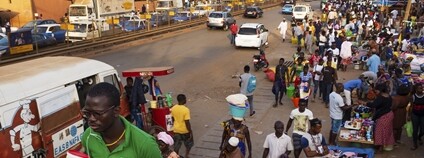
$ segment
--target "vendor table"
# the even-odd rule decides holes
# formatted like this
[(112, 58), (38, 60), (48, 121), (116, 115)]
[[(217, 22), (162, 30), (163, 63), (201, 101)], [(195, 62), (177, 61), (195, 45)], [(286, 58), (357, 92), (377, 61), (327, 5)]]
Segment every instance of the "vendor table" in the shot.
[(340, 137), (343, 135), (347, 135), (352, 131), (358, 131), (353, 129), (342, 128), (339, 132), (338, 137), (338, 141), (341, 142), (359, 143), (364, 144), (370, 144), (370, 145), (374, 144), (374, 140), (368, 141), (364, 139), (347, 139)]

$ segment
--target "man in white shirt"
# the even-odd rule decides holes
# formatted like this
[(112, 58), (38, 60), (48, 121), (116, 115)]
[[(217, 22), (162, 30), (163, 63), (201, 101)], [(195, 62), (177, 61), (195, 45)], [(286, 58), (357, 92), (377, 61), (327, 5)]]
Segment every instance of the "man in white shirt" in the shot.
[(346, 71), (347, 67), (350, 63), (349, 61), (352, 56), (352, 42), (351, 42), (348, 40), (350, 39), (346, 40), (342, 43), (340, 52), (340, 56), (342, 59), (342, 61), (341, 62), (343, 71)]
[(251, 92), (249, 93), (247, 89), (248, 88), (248, 84), (250, 79), (253, 75), (250, 72), (250, 67), (247, 65), (246, 64), (244, 68), (244, 72), (241, 76), (240, 74), (239, 84), (240, 88), (240, 93), (245, 95), (247, 96), (250, 107), (250, 116), (254, 115), (255, 113), (253, 103), (253, 92)]
[(263, 148), (264, 146), (263, 156), (261, 157), (266, 158), (278, 158), (289, 155), (293, 149), (293, 145), (291, 139), (288, 135), (284, 134), (284, 126), (283, 122), (279, 121), (276, 121), (274, 125), (275, 133), (272, 133), (268, 135), (267, 136), (264, 143)]
[(338, 17), (337, 12), (336, 13), (335, 9), (331, 9), (333, 10), (329, 12), (328, 15), (328, 20), (329, 18), (328, 23), (334, 23), (336, 18)]
[(336, 91), (333, 91), (329, 96), (329, 107), (331, 122), (331, 128), (329, 138), (329, 144), (331, 145), (335, 145), (335, 141), (342, 124), (343, 115), (343, 111), (348, 109), (352, 107), (354, 105), (346, 106), (345, 105), (343, 98), (340, 94), (344, 91), (344, 85), (341, 83), (337, 83), (336, 86)]
[(404, 39), (401, 41), (402, 47), (401, 46), (401, 51), (404, 52), (408, 50), (408, 41), (410, 37), (409, 35), (406, 35)]
[(284, 17), (282, 23), (281, 21), (278, 27), (277, 28), (279, 31), (282, 37), (283, 41), (284, 42), (285, 42), (286, 34), (288, 27), (288, 23), (287, 23), (285, 18)]
[(286, 135), (291, 126), (294, 120), (294, 124), (292, 136), (293, 141), (294, 151), (295, 158), (299, 158), (300, 154), (302, 150), (301, 141), (302, 136), (306, 134), (308, 134), (307, 133), (309, 129), (309, 120), (310, 120), (314, 119), (312, 111), (308, 109), (306, 109), (308, 100), (302, 99), (299, 102), (299, 107), (291, 111), (285, 132)]

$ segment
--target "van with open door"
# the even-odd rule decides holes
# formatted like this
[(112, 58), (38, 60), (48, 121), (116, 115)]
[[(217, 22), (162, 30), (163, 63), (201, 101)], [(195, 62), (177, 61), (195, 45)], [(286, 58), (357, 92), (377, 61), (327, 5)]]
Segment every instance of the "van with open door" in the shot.
[(64, 157), (67, 150), (81, 148), (80, 144), (84, 128), (84, 121), (80, 111), (84, 104), (86, 95), (89, 89), (94, 85), (100, 82), (107, 82), (113, 84), (121, 93), (121, 113), (124, 117), (129, 115), (128, 104), (126, 97), (123, 93), (124, 89), (117, 72), (113, 67), (105, 63), (94, 60), (75, 57), (46, 57), (0, 67), (0, 141), (0, 157), (45, 157), (49, 158), (58, 157)]

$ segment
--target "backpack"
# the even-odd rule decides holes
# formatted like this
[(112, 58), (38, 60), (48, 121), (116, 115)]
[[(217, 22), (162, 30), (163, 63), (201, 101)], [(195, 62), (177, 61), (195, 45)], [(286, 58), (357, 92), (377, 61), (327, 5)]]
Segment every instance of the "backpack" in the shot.
[(255, 76), (253, 75), (252, 74), (248, 81), (247, 87), (247, 91), (248, 93), (252, 93), (256, 88), (256, 83), (257, 81)]

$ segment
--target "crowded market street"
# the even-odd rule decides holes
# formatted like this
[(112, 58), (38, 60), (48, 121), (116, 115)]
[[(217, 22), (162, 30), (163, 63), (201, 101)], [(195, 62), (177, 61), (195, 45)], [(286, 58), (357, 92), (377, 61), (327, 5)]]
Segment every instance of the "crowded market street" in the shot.
[[(182, 93), (187, 96), (187, 105), (191, 111), (191, 124), (194, 136), (194, 146), (189, 157), (195, 158), (210, 157), (218, 157), (220, 152), (219, 148), (223, 129), (221, 122), (231, 118), (228, 112), (228, 105), (224, 98), (231, 94), (239, 93), (238, 77), (233, 77), (243, 73), (244, 64), (252, 66), (252, 55), (258, 54), (258, 50), (253, 48), (235, 48), (227, 38), (228, 32), (216, 29), (208, 30), (204, 25), (194, 30), (171, 38), (156, 39), (151, 42), (130, 41), (126, 44), (116, 46), (110, 50), (86, 57), (107, 63), (113, 66), (120, 72), (127, 69), (138, 67), (173, 66), (176, 73), (166, 76), (157, 78), (163, 92), (172, 92), (173, 96)], [(280, 120), (286, 125), (289, 118), (290, 111), (294, 109), (292, 101), (285, 96), (283, 100), (284, 105), (273, 108), (274, 96), (271, 91), (273, 83), (267, 80), (265, 73), (259, 71), (255, 72), (252, 68), (252, 73), (259, 79), (254, 95), (255, 115), (245, 117), (245, 123), (249, 128), (252, 141), (252, 158), (262, 157), (263, 145), (266, 135), (275, 131), (273, 127), (275, 121)], [(288, 61), (293, 61), (292, 56), (296, 51), (296, 45), (291, 43), (291, 30), (285, 43), (282, 42), (277, 27), (283, 18), (290, 20), (292, 15), (284, 15), (280, 13), (282, 7), (275, 7), (264, 11), (264, 16), (258, 19), (236, 18), (238, 25), (248, 22), (261, 22), (269, 31), (269, 45), (265, 49), (266, 55), (271, 67), (277, 66), (279, 58), (284, 58)], [(374, 155), (379, 158), (394, 157), (405, 157), (416, 158), (423, 157), (424, 151), (421, 146), (417, 151), (411, 151), (412, 138), (407, 138), (405, 132), (402, 136), (402, 144), (398, 145), (391, 151)], [(323, 123), (321, 132), (328, 141), (331, 120), (329, 116), (329, 110), (318, 98), (316, 102), (309, 102), (308, 108), (314, 113), (314, 117), (321, 119)], [(353, 65), (349, 65), (346, 72), (338, 71), (338, 82), (343, 83), (360, 75), (363, 71), (353, 69)], [(320, 1), (309, 2), (317, 15), (320, 11)], [(305, 157), (303, 151), (300, 157)], [(121, 77), (122, 82), (126, 79)], [(291, 136), (291, 129), (288, 135)], [(147, 99), (152, 99), (146, 95)]]

